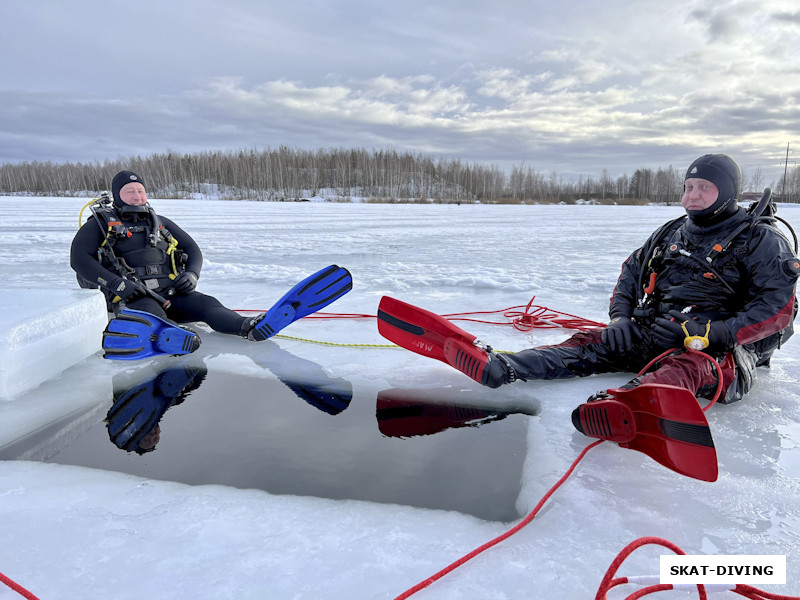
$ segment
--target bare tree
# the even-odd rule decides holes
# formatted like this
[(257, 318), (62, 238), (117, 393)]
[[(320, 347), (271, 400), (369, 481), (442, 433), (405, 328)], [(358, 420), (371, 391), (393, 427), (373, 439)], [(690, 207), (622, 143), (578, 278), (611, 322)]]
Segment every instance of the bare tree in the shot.
[(756, 192), (763, 191), (764, 187), (764, 176), (760, 166), (755, 168), (749, 178), (747, 186), (747, 191)]

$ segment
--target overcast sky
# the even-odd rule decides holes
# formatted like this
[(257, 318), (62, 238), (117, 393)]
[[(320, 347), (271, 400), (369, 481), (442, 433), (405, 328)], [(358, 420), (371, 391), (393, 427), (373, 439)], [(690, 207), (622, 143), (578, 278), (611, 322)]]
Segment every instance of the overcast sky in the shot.
[(75, 0), (1, 0), (0, 13), (0, 163), (28, 161), (94, 161), (140, 154), (286, 146), (308, 149), (334, 147), (391, 148), (498, 165), (520, 164), (567, 177), (631, 174), (638, 167), (674, 166), (682, 170), (701, 153), (720, 151), (734, 156), (748, 174), (760, 166), (767, 184), (782, 174), (787, 142), (800, 143), (800, 3), (796, 0), (496, 0), (489, 2), (419, 0), (387, 2), (344, 0)]

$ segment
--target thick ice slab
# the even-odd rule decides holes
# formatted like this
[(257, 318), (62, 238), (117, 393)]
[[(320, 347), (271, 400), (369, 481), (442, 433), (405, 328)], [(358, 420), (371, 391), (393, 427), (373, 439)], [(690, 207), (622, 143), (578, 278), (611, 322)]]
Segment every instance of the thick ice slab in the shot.
[(52, 378), (101, 349), (101, 333), (107, 322), (107, 311), (102, 294), (95, 290), (73, 290), (6, 289), (0, 291), (0, 399), (10, 399), (23, 393)]

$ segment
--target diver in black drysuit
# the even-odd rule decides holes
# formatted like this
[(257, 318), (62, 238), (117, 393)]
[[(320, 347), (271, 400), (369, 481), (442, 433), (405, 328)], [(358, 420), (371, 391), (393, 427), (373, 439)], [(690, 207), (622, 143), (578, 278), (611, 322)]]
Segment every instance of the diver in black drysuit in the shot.
[[(260, 317), (245, 317), (225, 307), (216, 298), (195, 291), (203, 263), (201, 250), (192, 238), (170, 219), (157, 215), (147, 202), (146, 192), (141, 177), (130, 171), (122, 171), (114, 177), (112, 184), (113, 203), (95, 213), (77, 232), (71, 245), (70, 264), (83, 287), (99, 287), (106, 296), (109, 311), (118, 314), (123, 307), (144, 311), (180, 323), (203, 321), (216, 331), (246, 337)], [(158, 296), (169, 301), (168, 309), (164, 307)]]
[[(683, 348), (687, 336), (707, 337), (710, 344), (705, 352), (720, 363), (723, 374), (723, 404), (739, 400), (752, 387), (756, 366), (768, 366), (773, 351), (793, 333), (792, 322), (797, 311), (795, 289), (800, 269), (800, 263), (772, 216), (756, 219), (737, 204), (740, 176), (738, 165), (727, 155), (705, 155), (690, 165), (685, 178), (685, 191), (682, 201), (688, 215), (664, 225), (625, 261), (610, 302), (610, 322), (606, 329), (579, 333), (560, 344), (508, 354), (491, 354), (482, 383), (494, 388), (517, 379), (559, 379), (605, 372), (639, 372), (653, 359), (670, 348)], [(714, 393), (717, 383), (717, 369), (702, 355), (678, 351), (660, 360), (653, 370), (622, 387), (632, 387), (644, 382), (677, 385), (704, 397)], [(712, 182), (720, 192), (706, 208), (698, 208), (699, 186)]]

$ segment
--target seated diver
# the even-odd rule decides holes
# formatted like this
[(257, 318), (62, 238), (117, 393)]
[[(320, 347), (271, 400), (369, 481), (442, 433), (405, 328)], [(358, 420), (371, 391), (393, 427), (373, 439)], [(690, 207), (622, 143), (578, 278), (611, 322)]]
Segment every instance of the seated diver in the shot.
[[(243, 316), (227, 308), (217, 298), (196, 291), (203, 263), (202, 252), (192, 237), (167, 217), (157, 215), (148, 202), (146, 189), (141, 177), (130, 171), (120, 171), (112, 180), (112, 203), (93, 212), (95, 216), (81, 227), (73, 239), (70, 256), (70, 264), (83, 287), (99, 287), (106, 297), (109, 311), (117, 315), (123, 307), (142, 311), (179, 323), (203, 321), (217, 332), (253, 338), (252, 333), (261, 315), (254, 317)], [(170, 304), (165, 308), (163, 298), (168, 298)]]
[[(767, 366), (774, 351), (793, 334), (792, 322), (797, 311), (796, 284), (800, 271), (800, 262), (771, 215), (754, 215), (737, 204), (740, 187), (740, 172), (737, 163), (725, 154), (709, 154), (696, 159), (687, 169), (681, 203), (687, 214), (662, 226), (625, 261), (610, 302), (610, 322), (605, 329), (577, 333), (560, 344), (503, 354), (463, 347), (483, 365), (473, 378), (492, 389), (517, 380), (567, 378), (607, 372), (638, 372), (663, 351), (673, 348), (683, 349), (685, 340), (699, 340), (706, 353), (721, 363), (724, 389), (719, 402), (728, 403), (741, 399), (752, 387), (757, 366)], [(677, 352), (660, 359), (655, 369), (628, 383), (627, 388), (649, 382), (684, 387), (697, 396), (709, 393), (718, 385), (716, 368), (704, 356), (689, 352)], [(454, 354), (451, 364), (459, 368)]]

